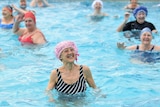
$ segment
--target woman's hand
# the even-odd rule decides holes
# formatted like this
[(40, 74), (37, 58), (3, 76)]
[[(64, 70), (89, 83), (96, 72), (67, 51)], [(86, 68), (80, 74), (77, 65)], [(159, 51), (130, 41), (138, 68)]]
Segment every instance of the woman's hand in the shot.
[(124, 15), (125, 19), (126, 22), (129, 18), (130, 14), (129, 11), (128, 13), (127, 11)]
[(119, 43), (118, 41), (117, 46), (119, 49), (125, 49), (127, 46), (124, 45), (124, 41), (123, 43)]
[(19, 23), (23, 21), (24, 21), (24, 14), (21, 15), (21, 14), (16, 17), (16, 22), (20, 22)]

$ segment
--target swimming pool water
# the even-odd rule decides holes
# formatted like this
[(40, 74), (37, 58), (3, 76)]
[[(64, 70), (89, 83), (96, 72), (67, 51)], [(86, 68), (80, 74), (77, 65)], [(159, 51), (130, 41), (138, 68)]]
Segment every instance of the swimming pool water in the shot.
[[(107, 12), (109, 16), (98, 22), (92, 22), (87, 17), (88, 14), (92, 13), (91, 2), (69, 2), (71, 3), (51, 2), (56, 7), (40, 8), (30, 8), (36, 10), (37, 22), (37, 27), (41, 29), (44, 33), (49, 43), (42, 47), (29, 48), (22, 46), (17, 39), (18, 37), (9, 30), (0, 29), (0, 47), (2, 50), (0, 53), (0, 107), (6, 106), (9, 107), (75, 107), (73, 106), (82, 107), (160, 107), (160, 68), (159, 70), (160, 63), (142, 64), (132, 62), (130, 58), (130, 52), (119, 50), (116, 46), (116, 42), (124, 42), (128, 45), (137, 44), (141, 42), (132, 38), (130, 42), (122, 36), (124, 34), (116, 32), (116, 29), (123, 20), (124, 10), (121, 8), (129, 2), (104, 2), (104, 7), (103, 11)], [(53, 51), (55, 45), (59, 42), (64, 40), (71, 40), (77, 43), (79, 50), (78, 64), (88, 65), (90, 68), (96, 84), (101, 90), (100, 94), (96, 94), (92, 89), (88, 87), (85, 97), (80, 98), (77, 100), (72, 99), (59, 100), (55, 103), (50, 103), (44, 91), (48, 83), (49, 77), (52, 69), (61, 66), (61, 62), (55, 58)], [(149, 13), (147, 17), (147, 20), (153, 23), (159, 32), (160, 27), (159, 23), (160, 17), (160, 8), (154, 7), (159, 2), (144, 2), (142, 4), (148, 7)], [(160, 45), (159, 33), (153, 39), (154, 44)], [(6, 3), (4, 1), (0, 1), (1, 7)], [(107, 94), (106, 98), (102, 97), (101, 94)], [(55, 94), (54, 98), (57, 98), (56, 93)], [(15, 2), (9, 1), (13, 4)], [(134, 19), (132, 16), (130, 20)]]

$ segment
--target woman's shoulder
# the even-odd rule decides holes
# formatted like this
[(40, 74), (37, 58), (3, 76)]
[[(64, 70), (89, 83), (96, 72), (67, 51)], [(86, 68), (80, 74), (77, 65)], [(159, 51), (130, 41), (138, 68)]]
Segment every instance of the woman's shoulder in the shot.
[(51, 75), (56, 76), (57, 76), (58, 67), (57, 69), (53, 69), (51, 72)]
[(156, 45), (154, 45), (154, 50), (156, 51), (160, 51), (160, 46)]
[(82, 67), (84, 72), (90, 70), (88, 66), (86, 65), (80, 65), (80, 67)]

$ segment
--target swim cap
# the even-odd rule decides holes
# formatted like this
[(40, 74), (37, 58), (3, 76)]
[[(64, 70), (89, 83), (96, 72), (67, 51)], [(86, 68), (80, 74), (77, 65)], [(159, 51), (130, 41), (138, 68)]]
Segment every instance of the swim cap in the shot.
[(138, 6), (140, 7), (135, 8), (133, 12), (134, 17), (136, 17), (139, 12), (144, 12), (146, 15), (147, 17), (148, 12), (147, 8), (143, 6)]
[(3, 7), (8, 10), (8, 11), (12, 13), (13, 9), (10, 5), (7, 5)]
[(151, 32), (150, 28), (146, 27), (142, 29), (140, 34), (142, 35), (144, 32), (149, 32), (152, 36), (152, 30)]
[(100, 0), (94, 0), (92, 4), (92, 8), (94, 9), (94, 6), (98, 1), (101, 5), (103, 9), (103, 2)]
[(32, 14), (34, 13), (30, 11), (26, 13), (25, 13), (24, 17), (25, 19), (28, 18), (32, 18), (36, 24), (36, 19), (34, 14)]
[(78, 49), (75, 44), (74, 42), (70, 41), (63, 41), (59, 43), (58, 43), (55, 48), (55, 53), (57, 58), (60, 59), (60, 56), (63, 50), (70, 47), (74, 49), (76, 56), (76, 61), (77, 59), (78, 54), (79, 56), (78, 51)]

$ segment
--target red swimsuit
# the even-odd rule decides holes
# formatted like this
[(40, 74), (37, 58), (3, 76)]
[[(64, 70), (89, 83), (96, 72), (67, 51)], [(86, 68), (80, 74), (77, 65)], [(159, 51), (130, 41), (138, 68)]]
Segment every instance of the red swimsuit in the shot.
[(19, 41), (23, 43), (26, 43), (33, 44), (32, 37), (31, 39), (32, 36), (32, 35), (26, 38), (21, 38), (24, 36), (19, 36)]
[(42, 34), (43, 36), (42, 32), (38, 31), (35, 31), (34, 33), (29, 36), (25, 38), (22, 37), (28, 32), (21, 34), (23, 35), (19, 36), (19, 40), (21, 43), (34, 44), (32, 38), (33, 35), (38, 32)]

